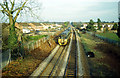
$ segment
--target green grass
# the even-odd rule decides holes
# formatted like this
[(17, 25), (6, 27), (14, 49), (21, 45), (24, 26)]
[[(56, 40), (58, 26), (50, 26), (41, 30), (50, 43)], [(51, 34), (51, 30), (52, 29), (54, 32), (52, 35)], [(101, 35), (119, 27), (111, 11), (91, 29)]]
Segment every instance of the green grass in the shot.
[[(105, 59), (105, 56), (103, 52), (99, 51), (96, 47), (98, 45), (102, 43), (103, 43), (103, 41), (90, 35), (86, 33), (87, 34), (80, 34), (81, 36), (82, 44), (84, 45), (84, 49), (87, 51), (90, 51), (94, 53), (95, 57), (93, 58), (88, 58), (88, 62), (91, 74), (91, 78), (93, 76), (97, 76), (94, 78), (108, 78), (106, 76), (112, 75), (110, 76), (116, 76), (116, 74), (111, 68), (109, 64), (108, 64), (103, 60), (101, 59)], [(97, 77), (98, 76), (100, 77)]]
[(94, 45), (95, 42), (93, 38), (91, 38), (93, 37), (88, 34), (81, 34), (82, 38), (81, 36), (82, 43), (86, 52), (93, 51), (94, 52), (92, 48), (92, 47), (96, 45), (95, 43)]
[(97, 44), (102, 43), (102, 41), (100, 39), (96, 38), (95, 38), (92, 36), (86, 33), (87, 34), (81, 34), (81, 38), (83, 46), (84, 46), (85, 52), (89, 52), (90, 51), (96, 54), (94, 55), (98, 58), (102, 58), (103, 57), (101, 53), (98, 52), (95, 48)]
[(39, 40), (40, 38), (47, 37), (47, 35), (39, 35), (37, 36), (28, 36), (27, 38), (29, 41), (34, 40)]
[(120, 38), (115, 34), (117, 33), (107, 32), (105, 33), (99, 33), (99, 35), (113, 40), (120, 41)]

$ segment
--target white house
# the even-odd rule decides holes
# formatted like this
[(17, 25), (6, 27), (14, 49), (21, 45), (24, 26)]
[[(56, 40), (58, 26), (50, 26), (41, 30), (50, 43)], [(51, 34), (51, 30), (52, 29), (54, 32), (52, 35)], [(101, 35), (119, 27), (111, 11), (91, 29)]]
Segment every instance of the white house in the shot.
[(83, 26), (83, 27), (87, 27), (88, 24), (84, 23)]
[(96, 22), (93, 26), (96, 28), (94, 29), (98, 29), (98, 24)]
[(86, 29), (87, 25), (88, 24), (84, 23), (83, 26), (80, 27), (80, 29)]
[(98, 27), (98, 24), (96, 23), (92, 26), (94, 26)]
[(62, 25), (56, 24), (55, 25), (55, 26), (60, 27), (62, 27)]
[(80, 29), (86, 29), (86, 27), (80, 27)]
[(44, 29), (48, 29), (50, 27), (48, 26), (44, 26)]
[(23, 33), (30, 33), (30, 30), (26, 28), (23, 28)]

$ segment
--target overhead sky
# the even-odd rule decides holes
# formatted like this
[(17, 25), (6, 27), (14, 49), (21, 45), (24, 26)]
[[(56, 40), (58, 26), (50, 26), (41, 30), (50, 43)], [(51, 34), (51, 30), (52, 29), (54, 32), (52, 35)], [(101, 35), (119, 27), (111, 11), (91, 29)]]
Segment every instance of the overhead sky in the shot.
[(94, 19), (92, 20), (97, 21), (97, 18), (100, 18), (102, 22), (103, 21), (113, 21), (117, 22), (118, 20), (118, 3), (120, 0), (33, 0), (39, 3), (38, 4), (40, 3), (40, 6), (42, 3), (42, 6), (39, 7), (41, 7), (41, 11), (40, 12), (36, 11), (36, 13), (41, 19), (41, 20), (37, 20), (37, 19), (26, 16), (22, 17), (23, 18), (18, 18), (17, 21), (26, 22), (34, 21), (35, 22), (39, 22), (42, 20), (47, 21), (53, 22), (58, 21), (56, 22), (61, 21), (59, 22), (64, 21), (73, 21), (80, 22), (78, 21), (87, 22), (91, 19)]
[(48, 21), (89, 21), (90, 19), (94, 19), (92, 20), (96, 21), (98, 17), (99, 18), (103, 21), (118, 21), (118, 4), (119, 0), (37, 0), (42, 3), (42, 8), (41, 15), (40, 15), (43, 20)]

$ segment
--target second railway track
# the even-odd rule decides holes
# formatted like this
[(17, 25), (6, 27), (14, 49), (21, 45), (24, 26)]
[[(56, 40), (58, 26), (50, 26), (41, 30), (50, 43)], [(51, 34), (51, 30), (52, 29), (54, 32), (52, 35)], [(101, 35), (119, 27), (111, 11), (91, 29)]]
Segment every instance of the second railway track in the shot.
[(78, 40), (76, 35), (77, 35), (75, 31), (76, 30), (73, 30), (70, 38), (70, 43), (68, 45), (64, 46), (60, 46), (58, 50), (56, 50), (56, 52), (52, 58), (46, 66), (41, 72), (38, 76), (38, 78), (45, 76), (46, 78), (46, 76), (49, 77), (61, 77), (59, 76), (68, 77), (75, 77), (73, 78), (80, 76), (82, 77), (83, 75), (83, 71), (82, 67), (83, 69), (80, 58), (79, 54), (80, 56), (80, 51), (78, 50), (81, 50), (77, 48), (79, 48), (78, 44)]
[(62, 45), (58, 50), (57, 52), (50, 62), (44, 70), (40, 75), (41, 76), (46, 76), (51, 77), (49, 76), (54, 76), (56, 75), (52, 73), (55, 73), (55, 69), (57, 65), (57, 64), (60, 60), (61, 56), (63, 53), (64, 47)]

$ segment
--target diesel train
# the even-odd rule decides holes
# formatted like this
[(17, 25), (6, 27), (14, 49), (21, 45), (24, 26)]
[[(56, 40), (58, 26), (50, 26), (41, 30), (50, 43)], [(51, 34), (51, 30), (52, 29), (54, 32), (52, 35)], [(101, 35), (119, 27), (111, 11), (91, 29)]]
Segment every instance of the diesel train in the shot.
[(70, 34), (71, 30), (70, 26), (69, 28), (65, 30), (65, 31), (60, 34), (57, 40), (58, 40), (59, 45), (67, 45), (67, 44), (69, 41)]

